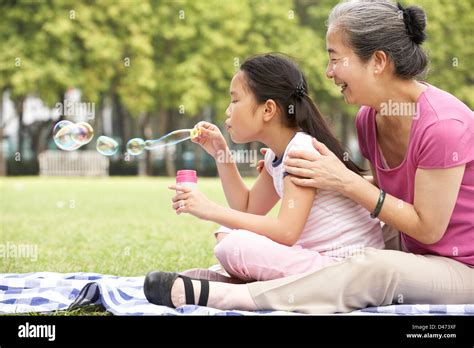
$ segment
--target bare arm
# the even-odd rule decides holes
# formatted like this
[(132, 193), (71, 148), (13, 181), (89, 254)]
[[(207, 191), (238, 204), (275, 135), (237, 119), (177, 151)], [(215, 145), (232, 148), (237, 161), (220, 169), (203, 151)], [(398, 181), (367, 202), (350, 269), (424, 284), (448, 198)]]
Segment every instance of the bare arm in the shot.
[(249, 200), (250, 191), (243, 181), (235, 163), (233, 160), (229, 149), (226, 149), (226, 153), (222, 155), (222, 158), (216, 158), (216, 162), (217, 168), (225, 196), (230, 208), (240, 211), (246, 212)]
[(241, 177), (225, 139), (220, 130), (216, 125), (203, 121), (196, 124), (195, 128), (199, 129), (199, 135), (191, 139), (194, 143), (198, 144), (211, 156), (215, 159), (217, 167), (226, 199), (230, 207), (237, 210), (245, 211), (248, 204), (249, 196), (249, 190), (243, 181)]
[[(387, 193), (383, 207), (378, 217), (382, 221), (415, 239), (425, 244), (434, 244), (442, 238), (450, 221), (465, 170), (465, 164), (456, 167), (445, 169), (418, 169), (415, 174), (414, 203), (410, 204), (388, 194)], [(316, 156), (311, 153), (303, 151), (290, 151), (288, 158), (284, 163), (288, 173), (298, 176), (290, 179), (295, 183), (302, 186), (326, 189), (338, 191), (350, 198), (371, 212), (376, 206), (380, 193), (379, 189), (357, 174), (347, 169), (343, 163), (323, 144), (313, 139), (313, 144), (323, 156)]]
[[(236, 229), (245, 229), (266, 236), (276, 242), (286, 245), (292, 245), (299, 239), (310, 212), (316, 191), (312, 188), (307, 188), (299, 187), (293, 184), (288, 176), (284, 180), (284, 193), (278, 217), (276, 218), (245, 213), (231, 209), (217, 206), (209, 212), (208, 219), (225, 226)], [(266, 198), (261, 196), (260, 201)]]
[(218, 169), (223, 189), (228, 203), (231, 208), (243, 212), (260, 215), (264, 215), (270, 211), (280, 199), (274, 188), (273, 182), (273, 178), (268, 174), (267, 169), (263, 168), (252, 188), (249, 190), (243, 181), (237, 168), (235, 163), (218, 163)]
[[(446, 169), (418, 169), (415, 176), (414, 204), (407, 203), (393, 196), (387, 194), (379, 216), (380, 220), (401, 231), (413, 238), (425, 244), (433, 244), (439, 241), (444, 234), (449, 223), (456, 201), (466, 165)], [(378, 200), (380, 190), (355, 174), (352, 181), (347, 183), (341, 192), (370, 211), (374, 209)]]
[(266, 215), (275, 205), (280, 199), (274, 187), (273, 179), (270, 175), (265, 168), (264, 168), (258, 177), (252, 188), (249, 193), (249, 197), (248, 204), (246, 212), (251, 214), (262, 215)]
[(365, 175), (364, 177), (363, 175), (363, 178), (373, 185), (375, 185), (375, 181), (373, 176), (369, 176)]

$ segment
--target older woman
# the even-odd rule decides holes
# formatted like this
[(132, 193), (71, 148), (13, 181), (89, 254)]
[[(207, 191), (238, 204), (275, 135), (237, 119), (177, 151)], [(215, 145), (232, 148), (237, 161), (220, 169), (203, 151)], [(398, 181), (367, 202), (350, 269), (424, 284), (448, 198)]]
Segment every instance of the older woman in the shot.
[(314, 145), (322, 156), (297, 151), (285, 162), (287, 172), (293, 175), (292, 181), (299, 185), (338, 191), (365, 207), (370, 214), (401, 233), (403, 251), (367, 249), (361, 255), (347, 259), (321, 270), (275, 280), (239, 285), (184, 279), (175, 274), (150, 273), (145, 284), (145, 292), (165, 299), (165, 303), (175, 306), (194, 302), (220, 308), (293, 310), (311, 313), (348, 312), (359, 308), (397, 303), (420, 303), (441, 304), (474, 303), (474, 116), (469, 108), (449, 93), (417, 80), (427, 67), (428, 59), (421, 46), (425, 38), (425, 14), (418, 6), (404, 8), (388, 2), (350, 2), (337, 5), (330, 14), (327, 35), (327, 48), (329, 55), (327, 74), (340, 88), (347, 103), (361, 105), (356, 121), (361, 152), (370, 161), (373, 177), (367, 180), (352, 173), (325, 145), (314, 140)]

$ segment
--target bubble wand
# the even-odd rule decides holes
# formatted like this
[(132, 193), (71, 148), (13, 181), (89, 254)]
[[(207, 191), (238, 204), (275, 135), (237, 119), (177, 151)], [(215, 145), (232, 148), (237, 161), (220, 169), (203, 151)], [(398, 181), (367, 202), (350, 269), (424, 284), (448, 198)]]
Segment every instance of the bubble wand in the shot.
[(126, 146), (128, 154), (135, 156), (139, 155), (145, 150), (152, 150), (163, 147), (175, 145), (177, 144), (196, 137), (201, 135), (201, 130), (197, 128), (191, 129), (182, 129), (173, 131), (157, 139), (153, 140), (144, 140), (140, 138), (134, 138), (128, 141)]
[(161, 147), (174, 145), (201, 135), (201, 130), (198, 128), (191, 129), (182, 129), (173, 131), (155, 140), (145, 140), (145, 149), (152, 150)]

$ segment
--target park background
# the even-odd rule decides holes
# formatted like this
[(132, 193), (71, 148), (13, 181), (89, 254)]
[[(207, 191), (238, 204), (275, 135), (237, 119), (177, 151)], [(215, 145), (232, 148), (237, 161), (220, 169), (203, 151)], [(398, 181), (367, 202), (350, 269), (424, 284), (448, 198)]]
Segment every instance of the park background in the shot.
[[(57, 149), (51, 137), (53, 124), (63, 118), (56, 105), (65, 101), (85, 103), (93, 107), (94, 115), (86, 119), (94, 128), (96, 136), (107, 135), (117, 140), (122, 148), (110, 161), (109, 174), (114, 175), (174, 175), (177, 167), (194, 167), (202, 175), (216, 175), (214, 162), (196, 146), (187, 142), (166, 153), (145, 152), (140, 158), (127, 158), (125, 148), (127, 141), (135, 136), (147, 139), (156, 138), (172, 130), (191, 127), (201, 119), (222, 125), (229, 100), (228, 88), (231, 78), (245, 58), (254, 54), (282, 51), (297, 60), (308, 79), (311, 95), (329, 121), (341, 141), (353, 152), (354, 160), (360, 162), (353, 122), (358, 107), (346, 105), (338, 88), (325, 75), (328, 58), (325, 45), (326, 21), (331, 8), (338, 2), (333, 0), (288, 0), (130, 1), (76, 1), (58, 0), (3, 2), (0, 14), (0, 93), (2, 100), (0, 111), (0, 175), (35, 175), (39, 173), (38, 155), (48, 149)], [(472, 12), (474, 8), (472, 0), (420, 0), (415, 3), (425, 9), (428, 17), (426, 49), (431, 59), (430, 71), (427, 81), (455, 95), (472, 108), (474, 104), (474, 54)], [(65, 118), (78, 121), (84, 120), (84, 115), (75, 114)], [(254, 174), (247, 164), (240, 168), (248, 175)], [(233, 148), (257, 149), (257, 143)], [(81, 150), (95, 149), (95, 139)]]
[[(325, 46), (326, 20), (331, 8), (338, 2), (333, 0), (139, 1), (3, 1), (0, 6), (0, 171), (1, 217), (0, 244), (4, 251), (0, 261), (0, 272), (9, 273), (44, 271), (67, 272), (94, 272), (127, 276), (142, 275), (152, 269), (175, 271), (196, 267), (208, 267), (216, 262), (212, 253), (216, 224), (185, 215), (176, 216), (171, 207), (172, 192), (167, 189), (178, 169), (197, 169), (199, 177), (199, 188), (212, 200), (226, 204), (212, 159), (192, 142), (181, 143), (170, 151), (155, 153), (147, 151), (141, 156), (126, 156), (125, 145), (131, 137), (156, 138), (178, 128), (189, 128), (202, 119), (222, 126), (229, 97), (228, 92), (230, 80), (246, 57), (259, 53), (282, 52), (295, 58), (304, 71), (310, 87), (309, 92), (331, 124), (334, 131), (360, 164), (353, 121), (358, 108), (346, 105), (338, 88), (325, 75), (328, 58)], [(474, 8), (473, 0), (415, 0), (428, 15), (426, 50), (431, 58), (430, 71), (426, 81), (453, 94), (473, 108), (474, 54), (472, 15)], [(103, 177), (57, 176), (40, 176), (39, 157), (45, 151), (65, 152), (57, 149), (52, 137), (53, 126), (60, 119), (83, 120), (85, 115), (62, 116), (55, 105), (66, 100), (94, 105), (94, 116), (86, 120), (94, 127), (95, 137), (91, 143), (68, 155), (95, 150), (95, 139), (102, 134), (117, 139), (121, 147), (117, 154), (109, 159), (108, 173)], [(257, 170), (250, 163), (238, 163), (250, 186), (254, 180)], [(38, 252), (34, 255), (13, 255), (5, 252), (25, 245)], [(262, 144), (237, 145), (230, 143), (232, 149), (257, 150)]]

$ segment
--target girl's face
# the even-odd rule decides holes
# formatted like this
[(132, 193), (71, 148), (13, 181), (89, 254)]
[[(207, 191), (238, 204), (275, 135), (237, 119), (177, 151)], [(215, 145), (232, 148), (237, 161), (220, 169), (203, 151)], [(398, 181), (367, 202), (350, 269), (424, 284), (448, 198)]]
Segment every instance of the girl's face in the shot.
[(233, 142), (238, 143), (245, 143), (258, 140), (263, 126), (263, 121), (261, 116), (264, 105), (257, 105), (255, 98), (248, 86), (243, 71), (238, 71), (234, 76), (231, 82), (230, 89), (231, 102), (226, 111), (226, 115), (228, 118), (225, 122), (226, 129), (228, 131)]
[(326, 72), (327, 77), (334, 79), (335, 84), (341, 88), (341, 92), (344, 96), (345, 100), (348, 104), (367, 105), (367, 98), (370, 94), (368, 86), (373, 82), (373, 74), (369, 74), (369, 64), (362, 62), (352, 49), (344, 43), (341, 31), (331, 26), (328, 30), (326, 38), (327, 50), (329, 54), (329, 60)]

